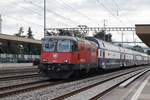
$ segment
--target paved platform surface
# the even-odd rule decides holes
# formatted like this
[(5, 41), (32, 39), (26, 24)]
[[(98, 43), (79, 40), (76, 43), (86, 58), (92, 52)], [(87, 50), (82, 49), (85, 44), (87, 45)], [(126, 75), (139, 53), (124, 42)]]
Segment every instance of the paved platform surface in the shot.
[(22, 70), (28, 70), (32, 69), (30, 70), (34, 69), (37, 70), (38, 68), (37, 64), (36, 66), (32, 66), (34, 65), (31, 63), (13, 63), (12, 64), (10, 63), (1, 64), (0, 62), (0, 73), (6, 72), (6, 71), (10, 72)]
[(4, 69), (8, 68), (6, 69), (13, 68), (18, 68), (25, 67), (29, 67), (33, 66), (33, 63), (0, 63), (0, 69)]
[(124, 88), (120, 88), (118, 87), (105, 95), (97, 100), (150, 100), (150, 72), (149, 72), (147, 73), (136, 80), (128, 86)]
[(150, 100), (150, 74), (148, 79), (147, 77), (147, 82), (145, 79), (146, 83), (145, 85), (144, 88), (140, 94), (139, 98), (137, 99), (140, 100)]

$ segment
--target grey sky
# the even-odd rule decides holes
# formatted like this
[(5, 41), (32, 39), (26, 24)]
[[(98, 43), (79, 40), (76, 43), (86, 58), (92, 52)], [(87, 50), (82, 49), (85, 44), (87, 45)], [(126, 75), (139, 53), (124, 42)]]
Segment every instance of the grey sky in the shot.
[[(132, 27), (136, 25), (134, 24), (146, 24), (150, 23), (150, 17), (149, 19), (150, 13), (149, 11), (150, 7), (150, 1), (148, 0), (47, 0), (47, 27), (74, 27), (78, 25), (79, 24), (90, 26), (98, 26), (102, 27), (103, 25), (103, 19), (107, 20), (107, 26), (125, 26)], [(24, 31), (26, 32), (28, 27), (30, 26), (32, 28), (35, 38), (40, 39), (43, 37), (43, 1), (45, 0), (0, 0), (0, 14), (2, 15), (3, 21), (3, 33), (6, 34), (13, 34), (17, 32), (18, 28), (22, 26), (24, 27)], [(132, 41), (132, 36), (128, 34), (129, 35), (125, 35), (125, 40), (128, 41)], [(117, 35), (113, 35), (113, 39), (115, 40), (121, 37), (120, 36), (120, 35), (115, 34)], [(119, 14), (117, 17), (117, 8), (119, 10)]]

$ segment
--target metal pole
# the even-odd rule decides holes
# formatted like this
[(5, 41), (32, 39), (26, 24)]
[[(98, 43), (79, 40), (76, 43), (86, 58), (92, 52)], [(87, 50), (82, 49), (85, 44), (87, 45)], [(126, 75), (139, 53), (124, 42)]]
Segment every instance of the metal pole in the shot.
[(105, 18), (104, 21), (104, 42), (105, 40), (106, 29)]
[(133, 42), (135, 46), (136, 44), (135, 43), (134, 32), (133, 30)]
[(44, 0), (44, 36), (46, 36), (46, 0)]
[(122, 32), (122, 48), (123, 46), (123, 30)]
[(0, 33), (2, 33), (2, 18), (0, 13)]

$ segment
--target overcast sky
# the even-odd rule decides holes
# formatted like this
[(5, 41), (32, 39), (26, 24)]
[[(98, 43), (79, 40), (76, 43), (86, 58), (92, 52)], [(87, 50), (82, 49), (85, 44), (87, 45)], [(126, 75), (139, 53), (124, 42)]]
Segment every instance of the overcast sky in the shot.
[[(129, 27), (134, 27), (136, 23), (137, 24), (149, 24), (150, 22), (150, 10), (149, 12), (150, 6), (150, 0), (47, 0), (47, 28), (56, 27), (75, 27), (80, 24), (81, 25), (86, 25), (91, 27), (100, 26), (98, 27), (103, 27), (104, 20), (105, 18), (107, 27), (119, 27), (123, 26), (124, 27), (128, 26)], [(34, 36), (36, 39), (40, 39), (44, 36), (43, 31), (43, 1), (45, 0), (0, 0), (0, 14), (2, 15), (3, 23), (2, 28), (3, 26), (2, 32), (5, 34), (12, 34), (16, 33), (21, 26), (24, 27), (24, 30), (26, 33), (29, 26), (32, 28)], [(132, 32), (127, 33), (129, 34), (124, 35), (124, 40), (127, 41), (133, 41), (132, 35), (131, 34)], [(120, 39), (121, 37), (120, 32), (117, 32), (113, 34), (113, 40), (122, 40)], [(136, 40), (139, 41), (137, 37), (136, 36)]]

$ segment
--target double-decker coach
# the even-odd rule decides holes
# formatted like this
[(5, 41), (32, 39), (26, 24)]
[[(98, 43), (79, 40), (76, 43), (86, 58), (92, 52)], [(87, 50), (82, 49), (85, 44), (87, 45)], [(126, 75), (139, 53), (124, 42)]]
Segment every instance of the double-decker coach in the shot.
[(101, 40), (91, 37), (87, 37), (86, 39), (93, 41), (96, 43), (97, 43), (98, 47), (98, 68), (103, 69), (110, 69), (122, 67), (125, 62), (124, 49), (113, 45), (111, 43), (105, 42)]
[(98, 47), (98, 67), (102, 69), (110, 69), (122, 67), (131, 67), (137, 65), (144, 65), (149, 63), (149, 56), (147, 54), (138, 52), (133, 50), (117, 46), (114, 45), (110, 43), (106, 42), (102, 40), (97, 39), (92, 37), (87, 37), (85, 38), (91, 41), (95, 41), (93, 42), (97, 43)]

